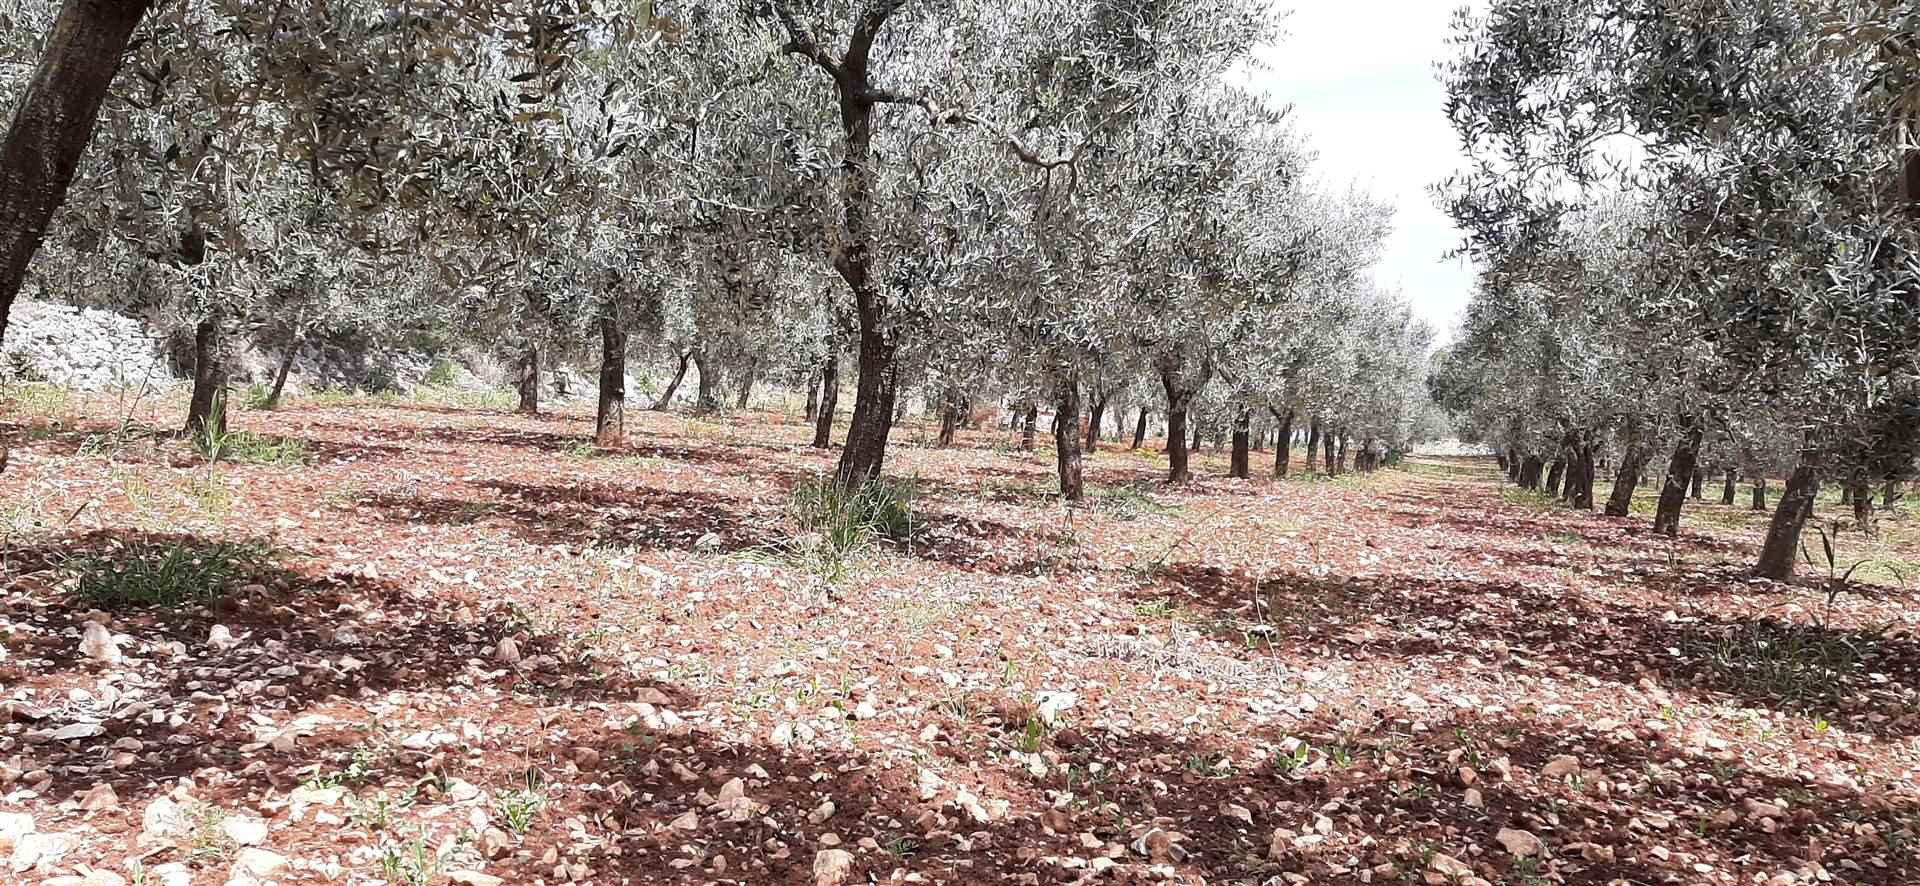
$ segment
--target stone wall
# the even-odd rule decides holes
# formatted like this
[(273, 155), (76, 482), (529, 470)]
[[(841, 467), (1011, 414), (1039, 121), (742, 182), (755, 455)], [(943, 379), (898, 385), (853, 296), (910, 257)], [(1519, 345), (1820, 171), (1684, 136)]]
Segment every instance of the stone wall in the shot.
[(165, 385), (175, 376), (163, 352), (164, 337), (135, 319), (107, 311), (51, 303), (22, 300), (13, 305), (4, 339), (0, 344), (0, 376), (10, 380), (46, 381), (72, 389), (89, 391), (146, 384)]
[[(21, 300), (14, 305), (0, 353), (0, 381), (45, 381), (75, 390), (91, 391), (148, 384), (161, 387), (192, 376), (192, 330), (164, 333), (137, 319), (108, 311), (55, 303)], [(512, 367), (477, 351), (440, 355), (358, 348), (350, 337), (316, 337), (303, 342), (293, 362), (287, 387), (289, 393), (307, 393), (323, 389), (409, 392), (430, 379), (460, 389), (496, 388), (512, 384)], [(282, 340), (238, 342), (228, 367), (232, 387), (271, 384), (289, 342)], [(576, 400), (593, 398), (598, 373), (563, 363), (543, 371), (543, 399)], [(630, 379), (629, 391), (639, 390)]]

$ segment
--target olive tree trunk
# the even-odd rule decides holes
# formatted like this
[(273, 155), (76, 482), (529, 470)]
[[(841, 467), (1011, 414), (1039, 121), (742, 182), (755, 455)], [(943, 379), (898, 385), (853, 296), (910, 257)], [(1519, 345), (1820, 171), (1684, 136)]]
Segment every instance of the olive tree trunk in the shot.
[(304, 341), (304, 337), (297, 329), (288, 344), (275, 371), (275, 375), (263, 407), (269, 410), (276, 408), (281, 400), (293, 365)]
[(677, 358), (677, 365), (675, 373), (662, 393), (651, 406), (652, 411), (663, 411), (667, 410), (679, 387), (683, 381), (689, 367), (692, 351), (686, 351), (679, 354)]
[(539, 409), (540, 358), (538, 345), (529, 344), (523, 353), (518, 363), (516, 374), (516, 386), (518, 394), (517, 412), (524, 414), (537, 414)]
[(625, 442), (624, 423), (627, 333), (621, 321), (618, 304), (615, 299), (609, 298), (599, 322), (601, 336), (602, 356), (599, 374), (595, 429), (595, 443), (601, 447), (612, 448), (623, 446)]
[(1681, 512), (1694, 476), (1698, 449), (1703, 431), (1689, 420), (1683, 424), (1683, 432), (1670, 461), (1661, 493), (1653, 527), (1655, 532), (1668, 535), (1678, 535)]
[(1248, 479), (1250, 475), (1251, 410), (1242, 404), (1236, 411), (1232, 430), (1230, 472), (1230, 476), (1237, 479)]
[(695, 415), (707, 415), (718, 411), (720, 407), (718, 397), (718, 374), (706, 358), (703, 349), (695, 348), (692, 353), (692, 362), (698, 375), (695, 411)]
[(1090, 399), (1089, 416), (1085, 438), (1085, 451), (1096, 452), (1102, 437), (1102, 425), (1111, 395), (1110, 391), (1103, 389), (1095, 389)]
[(218, 318), (210, 316), (201, 319), (195, 327), (193, 381), (188, 413), (184, 430), (189, 435), (202, 434), (210, 429), (216, 435), (224, 433), (226, 420), (225, 409), (227, 377), (223, 331)]
[(1800, 536), (1810, 515), (1819, 484), (1816, 467), (1803, 457), (1789, 477), (1784, 491), (1772, 516), (1755, 572), (1761, 577), (1783, 581), (1788, 580), (1793, 576)]
[(943, 393), (941, 407), (941, 423), (937, 445), (941, 448), (950, 447), (954, 441), (960, 421), (960, 402), (956, 393), (950, 388)]
[(1314, 470), (1320, 442), (1322, 435), (1321, 421), (1317, 415), (1311, 415), (1306, 445), (1306, 468), (1310, 473)]
[(1056, 405), (1056, 418), (1054, 425), (1057, 470), (1062, 499), (1069, 503), (1078, 503), (1084, 495), (1083, 464), (1080, 442), (1079, 418), (1081, 406), (1081, 396), (1077, 372), (1068, 367), (1057, 380)]
[(830, 350), (823, 363), (818, 413), (815, 419), (815, 433), (811, 445), (815, 448), (829, 448), (831, 444), (832, 425), (836, 415), (839, 390), (839, 358), (837, 350)]
[(70, 185), (131, 36), (153, 0), (66, 0), (45, 38), (45, 50), (23, 92), (17, 95), (14, 114), (0, 145), (0, 339), (4, 339), (9, 313), (25, 278), (26, 271)]
[(1296, 412), (1290, 408), (1283, 412), (1277, 409), (1272, 411), (1277, 422), (1273, 474), (1274, 478), (1286, 478), (1289, 472), (1292, 446), (1292, 425)]

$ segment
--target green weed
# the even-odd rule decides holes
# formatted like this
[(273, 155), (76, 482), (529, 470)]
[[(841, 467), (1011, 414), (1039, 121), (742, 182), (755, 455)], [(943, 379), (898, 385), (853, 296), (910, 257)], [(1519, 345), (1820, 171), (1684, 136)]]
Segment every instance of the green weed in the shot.
[(74, 581), (74, 592), (83, 600), (104, 609), (156, 606), (175, 608), (192, 603), (206, 603), (218, 598), (243, 580), (269, 565), (273, 552), (261, 543), (220, 541), (203, 544), (136, 540), (111, 553), (84, 553), (71, 556), (63, 566)]
[(878, 479), (849, 490), (825, 477), (802, 481), (794, 490), (790, 512), (800, 533), (776, 546), (776, 553), (783, 559), (810, 572), (827, 587), (836, 587), (849, 576), (854, 563), (877, 539), (883, 538), (899, 542), (910, 542), (916, 529), (911, 507), (916, 488), (912, 482)]
[(1799, 626), (1764, 620), (1742, 623), (1716, 636), (1690, 639), (1681, 644), (1681, 653), (1704, 664), (1724, 689), (1771, 700), (1797, 711), (1836, 705), (1843, 699), (1854, 676), (1875, 644), (1864, 635), (1846, 636), (1830, 633), (1816, 626)]

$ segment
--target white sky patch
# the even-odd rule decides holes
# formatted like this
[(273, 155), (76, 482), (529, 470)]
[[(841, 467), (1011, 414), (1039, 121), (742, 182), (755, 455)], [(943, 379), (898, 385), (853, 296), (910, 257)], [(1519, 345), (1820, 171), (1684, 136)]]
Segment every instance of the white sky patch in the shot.
[(1268, 93), (1276, 103), (1293, 103), (1293, 121), (1318, 155), (1316, 168), (1328, 187), (1338, 193), (1350, 183), (1394, 206), (1393, 231), (1372, 274), (1381, 287), (1400, 290), (1418, 315), (1433, 325), (1443, 341), (1451, 338), (1474, 282), (1467, 262), (1446, 257), (1462, 237), (1428, 189), (1466, 163), (1444, 112), (1444, 95), (1433, 66), (1448, 55), (1449, 24), (1459, 0), (1279, 0), (1288, 9), (1284, 40), (1257, 53), (1264, 70), (1251, 72), (1249, 86)]

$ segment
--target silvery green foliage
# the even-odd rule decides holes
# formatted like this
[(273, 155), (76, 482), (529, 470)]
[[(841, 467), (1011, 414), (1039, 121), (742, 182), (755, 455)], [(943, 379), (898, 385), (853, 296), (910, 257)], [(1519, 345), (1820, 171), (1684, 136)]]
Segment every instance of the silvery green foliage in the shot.
[[(1313, 156), (1276, 107), (1221, 85), (1276, 28), (1272, 10), (1249, 0), (917, 4), (878, 0), (790, 0), (762, 3), (498, 1), (428, 9), (340, 0), (273, 6), (193, 0), (166, 6), (142, 27), (72, 195), (32, 274), (45, 293), (188, 324), (206, 316), (279, 335), (332, 329), (518, 351), (531, 342), (578, 362), (595, 359), (600, 317), (622, 317), (640, 354), (660, 358), (696, 349), (726, 372), (804, 381), (831, 350), (850, 349), (855, 325), (847, 284), (835, 270), (848, 245), (840, 113), (817, 51), (834, 64), (862, 21), (885, 20), (869, 38), (875, 121), (862, 218), (903, 379), (933, 397), (1049, 397), (1063, 378), (1153, 404), (1159, 360), (1222, 369), (1213, 410), (1288, 404), (1343, 417), (1357, 432), (1400, 437), (1404, 368), (1419, 365), (1427, 342), (1394, 301), (1358, 283), (1388, 220), (1375, 202), (1311, 186)], [(0, 48), (0, 84), (23, 81), (53, 3), (19, 0)], [(205, 260), (185, 261), (187, 236), (205, 236)]]
[[(1832, 475), (1879, 477), (1904, 468), (1920, 444), (1920, 380), (1916, 226), (1911, 181), (1913, 55), (1886, 27), (1904, 15), (1896, 3), (1585, 0), (1564, 4), (1496, 2), (1484, 17), (1461, 19), (1458, 60), (1446, 72), (1451, 114), (1475, 161), (1446, 191), (1452, 213), (1470, 233), (1468, 247), (1486, 269), (1480, 313), (1493, 317), (1525, 309), (1524, 302), (1558, 305), (1568, 260), (1594, 248), (1583, 242), (1607, 193), (1627, 194), (1642, 213), (1620, 272), (1583, 297), (1603, 305), (1591, 330), (1554, 332), (1552, 344), (1598, 358), (1597, 373), (1572, 372), (1571, 385), (1545, 389), (1515, 382), (1538, 379), (1539, 349), (1517, 348), (1507, 366), (1480, 371), (1483, 398), (1508, 399), (1514, 415), (1559, 399), (1587, 425), (1604, 425), (1622, 415), (1658, 422), (1680, 414), (1723, 428), (1739, 421), (1767, 424), (1785, 436)], [(1634, 402), (1642, 391), (1655, 391), (1661, 403)], [(1531, 433), (1510, 423), (1494, 433)], [(1741, 435), (1720, 432), (1732, 449)]]

